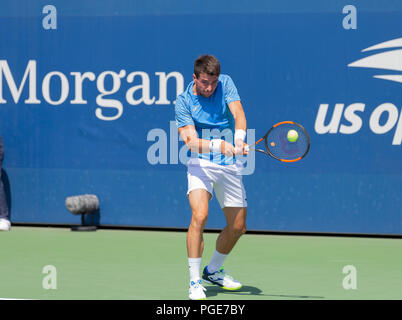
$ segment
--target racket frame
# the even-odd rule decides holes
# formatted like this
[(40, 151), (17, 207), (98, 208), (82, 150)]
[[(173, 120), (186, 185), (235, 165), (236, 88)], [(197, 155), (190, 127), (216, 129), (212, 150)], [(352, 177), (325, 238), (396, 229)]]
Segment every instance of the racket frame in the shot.
[[(250, 148), (255, 146), (264, 140), (265, 142), (265, 146), (266, 150), (260, 149), (255, 148), (255, 151), (263, 153), (268, 155), (279, 161), (287, 163), (297, 162), (305, 157), (309, 151), (310, 147), (310, 139), (308, 134), (304, 127), (298, 123), (297, 123), (293, 121), (283, 121), (278, 123), (277, 123), (268, 130), (268, 131), (263, 137), (256, 141), (254, 145), (250, 146)], [(270, 132), (275, 128), (284, 124), (291, 124), (295, 125), (301, 129), (305, 135), (307, 139), (308, 144), (305, 153), (301, 156), (297, 158), (293, 159), (282, 159), (276, 156), (270, 151), (270, 146), (269, 148), (267, 137), (268, 137)]]

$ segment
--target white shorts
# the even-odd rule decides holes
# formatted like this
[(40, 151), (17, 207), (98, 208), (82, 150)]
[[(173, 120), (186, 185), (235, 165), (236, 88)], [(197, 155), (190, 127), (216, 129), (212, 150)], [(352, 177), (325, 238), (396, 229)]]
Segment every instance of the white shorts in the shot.
[(187, 196), (192, 190), (199, 189), (206, 189), (211, 195), (211, 200), (214, 191), (221, 208), (228, 207), (247, 207), (247, 201), (245, 189), (243, 185), (242, 178), (240, 172), (242, 164), (237, 163), (235, 164), (223, 166), (203, 159), (196, 158), (192, 158), (187, 162), (188, 170), (187, 174), (188, 180), (188, 187)]

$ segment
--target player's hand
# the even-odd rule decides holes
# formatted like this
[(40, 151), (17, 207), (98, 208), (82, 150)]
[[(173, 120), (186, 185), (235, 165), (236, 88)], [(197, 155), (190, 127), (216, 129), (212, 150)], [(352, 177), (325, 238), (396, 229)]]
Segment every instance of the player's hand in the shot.
[(248, 155), (249, 151), (249, 146), (243, 141), (239, 139), (239, 140), (236, 141), (235, 154), (238, 155), (242, 154), (243, 155)]
[(226, 156), (231, 157), (235, 155), (235, 147), (231, 144), (223, 140), (220, 146), (221, 153), (225, 155)]

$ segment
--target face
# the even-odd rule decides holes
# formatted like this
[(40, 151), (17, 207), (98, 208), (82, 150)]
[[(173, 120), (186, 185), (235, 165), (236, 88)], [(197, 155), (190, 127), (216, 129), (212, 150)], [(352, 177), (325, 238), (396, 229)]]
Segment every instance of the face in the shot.
[(205, 73), (200, 73), (199, 77), (197, 78), (194, 73), (193, 75), (193, 79), (195, 84), (195, 90), (197, 95), (201, 95), (208, 98), (213, 94), (217, 86), (218, 80), (218, 76), (212, 76)]

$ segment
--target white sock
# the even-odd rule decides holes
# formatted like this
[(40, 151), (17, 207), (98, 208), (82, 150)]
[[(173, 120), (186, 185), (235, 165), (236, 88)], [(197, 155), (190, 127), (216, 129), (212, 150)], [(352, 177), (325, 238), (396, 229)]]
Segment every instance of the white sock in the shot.
[(227, 254), (222, 254), (215, 250), (214, 254), (209, 264), (208, 263), (208, 268), (207, 268), (209, 273), (213, 273), (218, 271), (222, 266), (227, 256)]
[(200, 278), (201, 258), (188, 258), (189, 269), (190, 273), (190, 281), (196, 281), (200, 279)]

